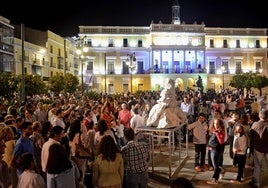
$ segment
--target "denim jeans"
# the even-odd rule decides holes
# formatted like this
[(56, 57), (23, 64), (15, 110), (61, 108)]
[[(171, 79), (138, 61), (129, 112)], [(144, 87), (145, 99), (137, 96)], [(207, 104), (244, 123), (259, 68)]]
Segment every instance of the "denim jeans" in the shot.
[[(208, 164), (209, 166), (213, 166), (211, 156), (211, 150), (208, 150), (208, 155), (207, 153), (208, 159)], [(224, 145), (223, 148), (222, 155), (220, 155), (219, 162), (219, 166), (222, 167), (223, 167), (223, 155), (225, 147)]]
[(257, 185), (260, 186), (261, 171), (262, 165), (261, 167), (263, 159), (265, 159), (265, 163), (266, 167), (264, 168), (268, 168), (268, 153), (262, 153), (258, 151), (255, 148), (254, 150), (254, 160), (253, 158), (254, 164), (254, 170), (253, 174), (252, 181), (253, 182)]
[(219, 175), (221, 171), (220, 167), (219, 169), (220, 158), (222, 157), (223, 153), (221, 149), (220, 150), (216, 149), (212, 149), (210, 153), (211, 154), (211, 158), (214, 170), (213, 179), (214, 177), (217, 181), (219, 179)]

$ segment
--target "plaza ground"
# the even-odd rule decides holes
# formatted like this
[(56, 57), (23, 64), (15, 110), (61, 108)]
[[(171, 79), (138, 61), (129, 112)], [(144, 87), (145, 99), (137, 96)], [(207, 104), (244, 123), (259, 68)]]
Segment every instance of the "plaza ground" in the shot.
[[(244, 175), (245, 177), (243, 182), (238, 184), (236, 183), (232, 183), (231, 180), (236, 178), (237, 172), (237, 168), (232, 167), (232, 161), (229, 156), (229, 146), (227, 145), (225, 149), (224, 156), (224, 167), (226, 172), (222, 180), (220, 180), (218, 185), (210, 185), (205, 182), (208, 180), (210, 180), (213, 174), (213, 171), (208, 171), (196, 172), (194, 169), (194, 143), (188, 143), (188, 151), (186, 148), (186, 144), (181, 142), (181, 147), (176, 147), (175, 151), (171, 155), (171, 174), (169, 172), (169, 159), (168, 144), (162, 144), (160, 148), (156, 146), (153, 153), (154, 157), (154, 170), (152, 173), (152, 165), (149, 169), (150, 173), (150, 178), (149, 182), (148, 187), (153, 188), (166, 188), (170, 187), (170, 180), (176, 177), (184, 177), (190, 180), (196, 188), (223, 187), (230, 188), (241, 187), (248, 188), (252, 187), (248, 184), (252, 177), (253, 169), (248, 166), (244, 171)], [(263, 169), (262, 176), (262, 181), (261, 187), (268, 187), (268, 176), (267, 169)], [(252, 156), (249, 160), (247, 157), (247, 164), (252, 161)], [(174, 175), (174, 176), (170, 177), (170, 175)], [(177, 169), (178, 173), (175, 172)], [(181, 156), (179, 159), (179, 155)]]

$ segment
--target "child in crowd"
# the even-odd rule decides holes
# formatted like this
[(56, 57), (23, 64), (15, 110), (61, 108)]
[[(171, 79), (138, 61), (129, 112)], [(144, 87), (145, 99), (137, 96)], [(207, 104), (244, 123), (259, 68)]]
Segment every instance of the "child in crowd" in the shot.
[(121, 121), (117, 120), (116, 121), (116, 129), (117, 133), (118, 145), (121, 147), (125, 145), (124, 132), (124, 125), (119, 122)]
[(243, 174), (243, 170), (245, 166), (246, 160), (247, 143), (247, 138), (244, 131), (244, 127), (242, 125), (238, 125), (235, 127), (234, 138), (233, 147), (234, 159), (237, 161), (238, 165), (238, 172), (236, 180), (230, 180), (235, 183), (237, 182), (241, 183), (242, 182)]
[(195, 145), (195, 169), (197, 172), (201, 172), (203, 167), (204, 169), (205, 167), (206, 148), (207, 139), (208, 127), (206, 120), (206, 116), (204, 113), (200, 113), (198, 118), (195, 122), (190, 124), (187, 126), (188, 130), (193, 130), (193, 142)]
[(223, 170), (224, 169), (220, 168), (220, 160), (222, 157), (224, 149), (225, 139), (225, 127), (224, 123), (222, 119), (215, 119), (214, 122), (214, 126), (215, 130), (212, 134), (209, 139), (208, 146), (209, 148), (207, 149), (211, 150), (210, 154), (214, 170), (214, 172), (211, 180), (207, 181), (207, 184), (218, 184), (218, 180), (220, 176), (220, 172), (221, 174)]

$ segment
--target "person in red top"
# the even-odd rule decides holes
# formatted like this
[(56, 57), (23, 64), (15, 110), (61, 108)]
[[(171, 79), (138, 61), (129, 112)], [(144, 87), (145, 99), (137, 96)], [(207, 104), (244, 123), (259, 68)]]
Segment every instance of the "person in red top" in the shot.
[(104, 105), (101, 110), (101, 112), (100, 119), (101, 119), (105, 120), (108, 128), (109, 130), (111, 127), (111, 121), (115, 119), (114, 115), (113, 114), (110, 110), (109, 106), (105, 105)]
[(211, 180), (207, 181), (208, 184), (218, 184), (218, 180), (220, 176), (220, 173), (223, 173), (223, 168), (220, 168), (219, 163), (220, 165), (220, 163), (219, 159), (222, 157), (224, 149), (225, 137), (225, 130), (224, 123), (222, 119), (215, 119), (214, 122), (214, 126), (215, 130), (211, 136), (208, 143), (209, 150), (211, 150), (210, 154), (214, 170), (214, 172), (213, 176)]
[(83, 124), (86, 128), (88, 132), (89, 128), (88, 127), (90, 122), (93, 122), (93, 117), (92, 119), (93, 115), (93, 112), (91, 110), (87, 110), (84, 114)]
[(130, 112), (127, 108), (127, 104), (126, 103), (122, 103), (121, 106), (122, 109), (119, 111), (118, 118), (121, 124), (123, 124), (125, 128), (129, 128), (130, 126), (130, 121), (132, 117), (131, 118), (131, 114)]
[(240, 115), (245, 114), (245, 109), (246, 105), (243, 95), (241, 95), (243, 94), (239, 95), (239, 99), (238, 100), (237, 99), (236, 110)]

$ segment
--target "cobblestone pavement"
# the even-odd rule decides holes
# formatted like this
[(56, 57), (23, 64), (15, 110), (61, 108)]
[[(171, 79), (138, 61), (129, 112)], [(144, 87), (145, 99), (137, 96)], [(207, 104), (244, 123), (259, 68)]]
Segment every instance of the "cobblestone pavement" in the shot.
[[(194, 143), (189, 143), (187, 148), (185, 143), (182, 143), (180, 149), (177, 147), (174, 153), (171, 153), (170, 158), (169, 157), (168, 146), (162, 144), (160, 148), (159, 147), (154, 149), (153, 158), (154, 163), (153, 165), (154, 171), (152, 171), (152, 164), (150, 168), (149, 167), (150, 177), (148, 187), (157, 188), (168, 188), (170, 180), (177, 177), (185, 177), (190, 180), (196, 188), (222, 187), (226, 187), (230, 188), (239, 187), (249, 188), (252, 187), (248, 184), (252, 177), (253, 169), (248, 166), (244, 171), (244, 175), (245, 177), (243, 182), (238, 184), (236, 183), (232, 183), (231, 180), (236, 178), (237, 172), (237, 168), (232, 167), (232, 161), (229, 156), (229, 146), (226, 146), (224, 154), (224, 167), (226, 172), (222, 180), (219, 180), (219, 185), (209, 185), (205, 182), (211, 179), (214, 171), (208, 171), (196, 172), (194, 169)], [(268, 188), (268, 176), (267, 169), (263, 169), (262, 176), (262, 187)], [(248, 159), (246, 164), (252, 162), (252, 158)], [(171, 173), (169, 173), (169, 163), (171, 168)], [(171, 158), (171, 163), (168, 162)], [(175, 173), (177, 169), (178, 173)]]

